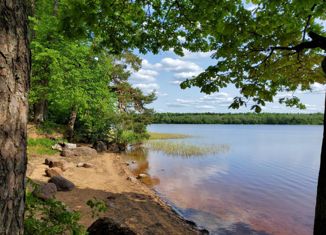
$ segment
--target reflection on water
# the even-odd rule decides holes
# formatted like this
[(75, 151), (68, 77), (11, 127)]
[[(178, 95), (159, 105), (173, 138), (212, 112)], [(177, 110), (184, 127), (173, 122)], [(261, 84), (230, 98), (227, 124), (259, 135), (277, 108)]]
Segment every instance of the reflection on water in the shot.
[(126, 158), (137, 163), (129, 165), (135, 174), (146, 173), (152, 176), (143, 179), (146, 183), (154, 188), (163, 198), (174, 206), (185, 217), (206, 228), (214, 234), (253, 234), (257, 235), (276, 234), (288, 235), (292, 234), (305, 235), (312, 234), (317, 174), (319, 166), (319, 155), (321, 143), (322, 130), (321, 126), (261, 126), (219, 125), (152, 125), (149, 130), (159, 132), (166, 132), (186, 134), (196, 136), (188, 139), (172, 141), (186, 141), (192, 144), (203, 145), (230, 145), (230, 151), (217, 154), (208, 154), (203, 157), (193, 158), (170, 157), (166, 154), (148, 149), (139, 149), (130, 153)]

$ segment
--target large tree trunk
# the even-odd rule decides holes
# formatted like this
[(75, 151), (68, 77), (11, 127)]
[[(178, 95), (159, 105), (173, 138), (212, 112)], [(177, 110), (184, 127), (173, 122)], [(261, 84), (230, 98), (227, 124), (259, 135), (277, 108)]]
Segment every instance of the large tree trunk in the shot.
[(27, 159), (26, 156), (26, 145), (27, 113), (28, 109), (27, 98), (28, 83), (30, 70), (30, 55), (28, 47), (27, 28), (27, 10), (26, 1), (22, 0), (1, 0), (0, 3), (0, 234), (6, 234), (21, 235), (24, 231), (23, 226), (25, 191), (25, 175)]
[[(323, 123), (324, 127), (323, 132), (323, 138), (321, 151), (320, 168), (318, 180), (317, 193), (316, 205), (315, 212), (314, 233), (314, 235), (325, 235), (326, 233), (326, 155), (326, 127), (325, 123), (326, 119), (326, 95), (325, 97), (325, 104), (324, 119)], [(322, 67), (325, 74), (326, 76), (326, 57), (325, 57), (322, 63)]]

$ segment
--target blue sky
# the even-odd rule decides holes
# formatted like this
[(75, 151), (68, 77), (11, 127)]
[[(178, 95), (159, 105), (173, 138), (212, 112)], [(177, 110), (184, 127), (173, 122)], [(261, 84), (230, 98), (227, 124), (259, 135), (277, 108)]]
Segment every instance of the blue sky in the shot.
[[(227, 109), (233, 98), (238, 94), (236, 88), (228, 87), (219, 92), (211, 95), (206, 95), (200, 92), (199, 88), (193, 88), (182, 90), (179, 86), (180, 82), (203, 71), (206, 67), (215, 63), (215, 60), (210, 58), (211, 53), (204, 53), (200, 52), (196, 53), (185, 51), (185, 56), (181, 57), (176, 55), (171, 51), (166, 52), (162, 52), (157, 55), (149, 54), (140, 56), (143, 60), (141, 69), (137, 72), (132, 72), (131, 81), (134, 87), (138, 87), (146, 93), (155, 91), (157, 95), (157, 100), (152, 103), (150, 107), (154, 108), (156, 112), (215, 112), (219, 113), (228, 112), (250, 112), (249, 107), (237, 110)], [(307, 107), (306, 111), (295, 108), (290, 108), (275, 102), (269, 104), (263, 108), (263, 112), (275, 112), (279, 113), (290, 112), (294, 113), (301, 112), (307, 113), (324, 112), (324, 106), (325, 86), (318, 84), (312, 85), (313, 91), (308, 93), (303, 93), (299, 91), (295, 93)], [(278, 98), (290, 95), (291, 94), (282, 93), (275, 99), (277, 102)]]

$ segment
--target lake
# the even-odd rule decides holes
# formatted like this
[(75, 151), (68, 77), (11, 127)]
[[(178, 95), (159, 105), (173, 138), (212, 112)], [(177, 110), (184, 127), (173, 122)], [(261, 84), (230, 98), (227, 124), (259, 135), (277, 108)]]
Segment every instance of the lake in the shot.
[(161, 124), (151, 125), (148, 129), (153, 132), (176, 133), (191, 135), (190, 138), (167, 141), (179, 141), (203, 146), (218, 145), (229, 145), (228, 151), (220, 153), (188, 158), (166, 154), (149, 149), (131, 153), (126, 157), (137, 162), (131, 169), (136, 173), (147, 173), (151, 177), (143, 181), (148, 184), (167, 202), (171, 205), (184, 217), (207, 229), (213, 234), (228, 235), (234, 234), (239, 235), (243, 234), (262, 235), (276, 234), (287, 235), (308, 235), (312, 234), (317, 181), (320, 159), (319, 160), (322, 138), (322, 126), (259, 125), (174, 125)]

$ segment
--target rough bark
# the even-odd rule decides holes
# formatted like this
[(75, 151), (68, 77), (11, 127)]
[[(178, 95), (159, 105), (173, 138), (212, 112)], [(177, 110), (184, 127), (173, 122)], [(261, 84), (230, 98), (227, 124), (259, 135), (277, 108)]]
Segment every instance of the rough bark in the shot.
[(70, 115), (69, 121), (67, 127), (67, 137), (68, 141), (71, 141), (74, 135), (74, 127), (77, 116), (77, 110), (74, 106), (74, 108), (72, 108)]
[(26, 1), (22, 0), (1, 0), (0, 3), (0, 234), (7, 234), (20, 235), (24, 233), (23, 225), (25, 193), (25, 176), (27, 160), (26, 155), (26, 145), (27, 113), (28, 109), (27, 98), (28, 83), (30, 70), (30, 53), (28, 47), (27, 18), (27, 10)]
[[(314, 235), (325, 235), (326, 233), (326, 155), (326, 128), (325, 124), (326, 118), (326, 109), (325, 109), (324, 114), (324, 120), (323, 125), (324, 123), (323, 138), (321, 151), (320, 168), (318, 180), (317, 193), (317, 195), (315, 212), (314, 231)], [(326, 76), (326, 57), (325, 57), (322, 63), (322, 67), (325, 74)], [(325, 108), (326, 108), (326, 95), (325, 97)]]
[(44, 99), (39, 101), (33, 105), (34, 115), (34, 123), (38, 124), (44, 122), (46, 118), (47, 106), (47, 100)]

